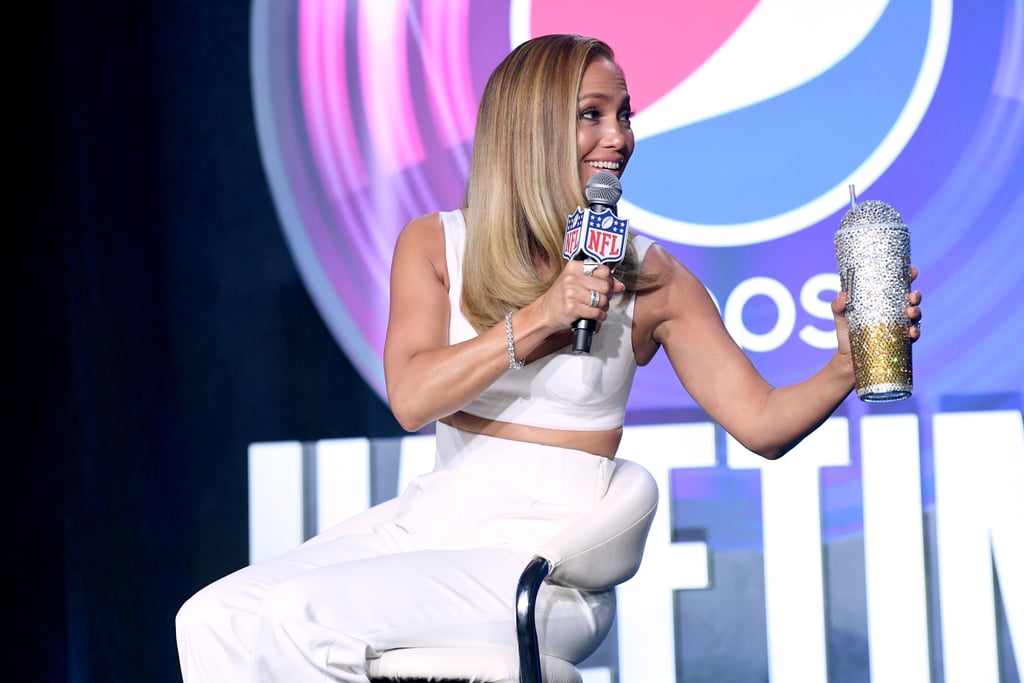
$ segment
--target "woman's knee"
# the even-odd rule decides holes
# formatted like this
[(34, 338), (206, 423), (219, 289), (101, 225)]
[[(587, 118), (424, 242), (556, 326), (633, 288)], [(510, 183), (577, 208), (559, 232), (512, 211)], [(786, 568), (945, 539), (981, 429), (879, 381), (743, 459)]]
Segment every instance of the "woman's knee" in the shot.
[(175, 617), (175, 627), (179, 638), (201, 628), (209, 625), (217, 611), (217, 606), (215, 601), (210, 600), (206, 593), (206, 588), (193, 595), (182, 604)]
[(290, 631), (304, 623), (310, 621), (317, 609), (316, 601), (310, 595), (305, 583), (299, 579), (292, 579), (281, 582), (270, 589), (264, 597), (257, 615), (260, 632), (281, 630)]
[(546, 585), (542, 588), (543, 596), (537, 611), (537, 625), (545, 651), (571, 661), (580, 661), (590, 655), (607, 637), (614, 619), (616, 602), (614, 591), (590, 593), (559, 586)]
[(175, 627), (179, 641), (195, 636), (206, 636), (213, 632), (223, 636), (230, 633), (243, 640), (247, 639), (251, 634), (252, 622), (255, 616), (255, 601), (252, 608), (246, 608), (247, 599), (227, 582), (220, 581), (209, 585), (200, 590), (183, 603), (175, 616)]

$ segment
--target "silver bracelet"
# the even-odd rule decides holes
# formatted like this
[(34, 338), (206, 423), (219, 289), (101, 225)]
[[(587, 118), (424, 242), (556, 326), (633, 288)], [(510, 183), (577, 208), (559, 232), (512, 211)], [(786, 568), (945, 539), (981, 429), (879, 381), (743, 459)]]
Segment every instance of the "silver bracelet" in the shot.
[(513, 313), (510, 309), (505, 316), (505, 322), (510, 370), (518, 370), (525, 366), (525, 360), (517, 360), (515, 352), (513, 331), (512, 328), (512, 317)]

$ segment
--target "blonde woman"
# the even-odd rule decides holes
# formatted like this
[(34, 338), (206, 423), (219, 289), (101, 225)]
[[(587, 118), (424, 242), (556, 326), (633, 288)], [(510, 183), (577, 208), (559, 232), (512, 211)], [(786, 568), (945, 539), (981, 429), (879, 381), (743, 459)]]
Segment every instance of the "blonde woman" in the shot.
[[(516, 48), (491, 75), (480, 106), (465, 208), (416, 218), (403, 229), (394, 251), (390, 315), (384, 358), (389, 402), (398, 421), (410, 431), (437, 424), (437, 465), (397, 498), (336, 527), (282, 557), (243, 569), (203, 589), (182, 607), (176, 623), (184, 681), (366, 681), (366, 658), (400, 646), (512, 645), (514, 634), (514, 585), (533, 550), (600, 499), (610, 478), (634, 371), (664, 348), (680, 382), (703, 409), (746, 447), (769, 459), (781, 456), (829, 416), (854, 386), (842, 295), (833, 303), (839, 348), (821, 371), (801, 383), (776, 389), (767, 383), (729, 336), (703, 285), (672, 256), (645, 238), (633, 237), (622, 266), (585, 273), (581, 261), (564, 262), (562, 250), (566, 216), (585, 203), (583, 188), (590, 177), (602, 171), (622, 176), (634, 149), (628, 88), (609, 46), (597, 40), (568, 34), (536, 38)], [(603, 641), (614, 614), (613, 596), (545, 585), (537, 618), (544, 650), (571, 661), (581, 661)], [(601, 321), (588, 355), (570, 351), (571, 325), (581, 317)], [(920, 320), (919, 292), (908, 299), (908, 317)]]

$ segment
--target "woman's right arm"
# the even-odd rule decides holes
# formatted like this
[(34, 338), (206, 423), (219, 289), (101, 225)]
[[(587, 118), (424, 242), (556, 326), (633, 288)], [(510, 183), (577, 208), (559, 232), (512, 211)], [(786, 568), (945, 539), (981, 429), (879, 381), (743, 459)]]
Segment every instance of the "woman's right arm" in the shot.
[(457, 411), (496, 379), (508, 366), (504, 332), (496, 328), (465, 342), (450, 346), (448, 340), (450, 310), (447, 287), (444, 232), (438, 216), (434, 214), (414, 219), (401, 231), (395, 248), (391, 270), (390, 312), (384, 351), (384, 369), (389, 403), (398, 422), (408, 431), (415, 431), (434, 420)]
[[(466, 341), (449, 346), (448, 333), (450, 314), (443, 228), (437, 213), (415, 219), (405, 226), (397, 241), (392, 264), (389, 320), (384, 352), (384, 367), (388, 400), (396, 418), (405, 430), (415, 431), (435, 420), (457, 412), (510, 368), (505, 327), (503, 322)], [(554, 331), (567, 328), (571, 321), (583, 317), (604, 319), (607, 311), (588, 308), (585, 303), (591, 288), (606, 294), (614, 287), (621, 290), (621, 284), (612, 282), (606, 268), (592, 276), (583, 275), (579, 261), (564, 270), (547, 294), (513, 314), (516, 356), (521, 359), (535, 349)]]

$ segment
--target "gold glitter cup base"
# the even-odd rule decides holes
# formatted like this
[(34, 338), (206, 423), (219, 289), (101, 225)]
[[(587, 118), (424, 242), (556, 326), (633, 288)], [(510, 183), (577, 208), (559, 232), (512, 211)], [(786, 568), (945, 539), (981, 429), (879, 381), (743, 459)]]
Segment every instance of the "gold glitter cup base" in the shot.
[(903, 385), (873, 385), (857, 390), (858, 398), (866, 402), (872, 402), (877, 403), (901, 400), (910, 397), (912, 393), (912, 389)]
[(912, 395), (912, 358), (909, 340), (905, 336), (903, 328), (897, 324), (882, 323), (851, 330), (850, 337), (855, 376), (855, 387), (858, 398), (867, 402), (886, 402), (904, 399)]

